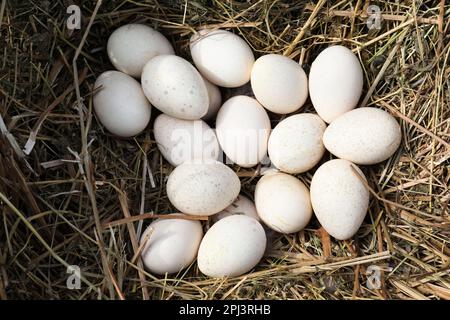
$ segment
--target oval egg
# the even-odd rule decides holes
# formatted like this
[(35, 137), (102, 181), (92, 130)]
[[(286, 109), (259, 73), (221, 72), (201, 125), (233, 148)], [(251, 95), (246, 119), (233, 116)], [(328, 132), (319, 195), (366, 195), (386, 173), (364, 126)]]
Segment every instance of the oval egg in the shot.
[(175, 118), (190, 120), (197, 120), (207, 114), (209, 103), (208, 92), (204, 81), (196, 69), (187, 61), (180, 57), (173, 55), (159, 55), (152, 59), (145, 65), (142, 73), (141, 82), (144, 93), (150, 102), (157, 108), (164, 113)]
[(372, 165), (384, 161), (393, 155), (398, 148), (401, 142), (401, 128), (397, 121), (388, 113), (380, 109), (369, 107), (365, 107), (352, 110), (340, 116), (332, 122), (325, 131), (323, 138), (323, 142), (325, 146), (331, 153), (340, 158), (348, 160), (357, 164), (366, 165)]
[(251, 86), (257, 100), (267, 109), (272, 112), (280, 114), (285, 114), (293, 112), (299, 109), (305, 102), (308, 96), (308, 82), (306, 74), (300, 65), (291, 59), (280, 54), (267, 54), (257, 59), (253, 66), (251, 74)]
[(209, 121), (215, 118), (220, 107), (222, 103), (222, 98), (220, 90), (217, 86), (213, 84), (205, 78), (203, 77), (208, 93), (209, 101), (209, 105), (208, 110), (206, 115), (202, 117), (202, 120), (207, 121)]
[(282, 173), (267, 173), (258, 181), (255, 191), (255, 203), (258, 215), (265, 224), (272, 229), (278, 232), (287, 234), (300, 231), (307, 225), (312, 215), (312, 211), (309, 192), (306, 186), (297, 178), (288, 174)]
[(205, 163), (195, 162), (185, 162), (175, 168), (169, 176), (167, 183), (167, 194), (170, 201), (177, 209), (186, 214), (201, 215), (211, 215), (220, 212), (231, 204), (238, 197), (240, 190), (240, 180), (234, 171), (222, 163), (217, 161), (209, 161)]
[(203, 76), (216, 85), (229, 88), (241, 86), (249, 81), (252, 67), (254, 62), (254, 55), (248, 44), (240, 37), (230, 32), (223, 30), (213, 30), (203, 29), (192, 36), (190, 42), (190, 47), (191, 55), (195, 65)]
[(134, 77), (140, 77), (144, 66), (149, 60), (158, 55), (167, 54), (174, 54), (174, 49), (168, 40), (159, 32), (148, 26), (141, 24), (127, 24), (116, 29), (109, 37), (107, 45), (107, 50), (109, 58), (114, 67), (118, 70)]
[[(317, 169), (312, 178), (310, 190), (312, 206), (315, 214), (323, 228), (332, 236), (339, 240), (345, 240), (350, 238), (357, 232), (363, 221), (367, 211), (369, 203), (369, 193), (361, 179), (367, 180), (363, 173), (357, 166), (346, 160), (338, 159), (327, 161)], [(356, 174), (360, 174), (361, 180)], [(352, 170), (352, 165), (355, 170)]]
[(151, 223), (141, 236), (140, 244), (144, 246), (141, 256), (144, 265), (150, 272), (161, 275), (167, 273), (169, 274), (178, 272), (189, 266), (196, 258), (199, 246), (203, 236), (203, 230), (200, 222), (191, 220), (181, 219), (158, 219)]
[(196, 159), (205, 162), (209, 160), (217, 160), (220, 154), (219, 145), (214, 131), (202, 120), (184, 120), (171, 117), (165, 114), (161, 114), (155, 119), (154, 126), (154, 135), (158, 148), (166, 160), (174, 166), (177, 166), (184, 162)]
[(287, 117), (275, 126), (269, 138), (268, 145), (268, 152), (270, 159), (276, 168), (282, 171), (292, 174), (306, 172), (315, 166), (321, 159), (325, 151), (322, 141), (322, 137), (326, 127), (326, 125), (319, 116), (314, 114), (302, 113)]
[(253, 218), (259, 221), (259, 217), (256, 210), (255, 204), (249, 199), (243, 195), (239, 195), (235, 201), (232, 204), (222, 211), (212, 216), (212, 222), (214, 223), (222, 219), (231, 215), (239, 214), (248, 216)]
[(245, 96), (235, 96), (226, 101), (219, 110), (216, 120), (216, 134), (220, 145), (226, 155), (235, 163), (243, 167), (251, 167), (257, 164), (266, 156), (267, 150), (267, 144), (271, 128), (270, 120), (265, 110), (255, 99)]
[(98, 119), (108, 131), (118, 136), (125, 137), (130, 137), (139, 133), (145, 129), (150, 119), (151, 113), (151, 106), (146, 98), (138, 81), (126, 74), (116, 71), (106, 71), (99, 76), (94, 85), (95, 93), (93, 97), (93, 101), (94, 109)]
[(239, 276), (249, 271), (256, 266), (263, 256), (266, 246), (266, 237), (264, 229), (256, 219), (243, 215), (234, 215), (223, 218), (213, 225), (206, 233), (200, 245), (197, 258), (198, 266), (201, 272), (206, 275), (212, 277)]
[(309, 89), (310, 97), (314, 107), (318, 114), (325, 122), (329, 123), (342, 114), (354, 108), (357, 104), (361, 95), (363, 86), (363, 74), (361, 66), (357, 57), (353, 54), (351, 50), (343, 46), (336, 45), (327, 48), (320, 53), (311, 65), (309, 76)]

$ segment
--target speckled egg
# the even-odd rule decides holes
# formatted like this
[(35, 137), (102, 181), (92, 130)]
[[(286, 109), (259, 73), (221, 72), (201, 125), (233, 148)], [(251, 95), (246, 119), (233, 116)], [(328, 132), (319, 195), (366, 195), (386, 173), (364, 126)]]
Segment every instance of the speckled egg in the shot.
[(305, 102), (308, 96), (308, 82), (307, 77), (303, 69), (298, 63), (287, 57), (280, 54), (267, 54), (257, 59), (253, 66), (251, 74), (251, 86), (257, 100), (267, 109), (272, 112), (280, 114), (285, 114), (293, 112), (299, 109)]
[[(358, 178), (357, 173), (365, 180), (365, 176), (357, 166), (346, 160), (338, 159), (327, 161), (316, 170), (313, 176), (310, 187), (311, 201), (314, 212), (320, 223), (327, 232), (338, 240), (345, 240), (350, 238), (357, 232), (363, 221), (367, 211), (369, 203), (369, 192), (360, 178)], [(352, 171), (352, 166), (356, 171)]]
[(222, 211), (216, 214), (211, 217), (212, 222), (214, 223), (222, 219), (231, 215), (239, 214), (248, 216), (253, 218), (259, 221), (259, 217), (256, 210), (255, 204), (249, 199), (243, 195), (239, 195), (235, 201), (232, 204)]
[(266, 246), (266, 235), (264, 230), (260, 223), (255, 219), (244, 215), (232, 215), (222, 219), (213, 225), (206, 233), (200, 245), (197, 261), (200, 271), (207, 276), (214, 277), (239, 276), (249, 271), (256, 266), (263, 256)]
[(270, 120), (264, 108), (254, 99), (247, 96), (235, 96), (226, 101), (220, 109), (217, 115), (216, 122), (216, 133), (220, 145), (226, 155), (233, 162), (243, 167), (252, 167), (259, 163), (267, 154), (267, 144), (271, 128)]
[(196, 66), (202, 75), (214, 84), (219, 86), (228, 88), (241, 86), (249, 81), (252, 67), (254, 62), (254, 56), (252, 51), (248, 44), (240, 37), (230, 32), (223, 30), (219, 30), (203, 29), (193, 35), (190, 41), (190, 49), (192, 58)]
[(186, 214), (201, 215), (212, 215), (221, 211), (233, 203), (239, 194), (240, 190), (240, 181), (237, 175), (232, 169), (220, 162), (216, 161), (209, 161), (204, 163), (193, 161), (195, 162), (185, 162), (175, 168), (169, 176), (167, 183), (167, 194), (170, 201), (177, 209)]
[(268, 151), (270, 159), (275, 167), (282, 171), (292, 174), (306, 172), (315, 166), (323, 156), (325, 149), (322, 142), (322, 136), (327, 126), (318, 115), (306, 113), (301, 113), (286, 118), (276, 125), (269, 138), (268, 145)]
[(116, 29), (109, 37), (107, 45), (107, 50), (109, 58), (114, 67), (120, 71), (135, 77), (140, 77), (144, 65), (152, 58), (158, 55), (167, 54), (174, 54), (174, 49), (168, 40), (159, 32), (146, 25), (140, 24), (127, 24)]
[(135, 135), (144, 130), (149, 122), (151, 114), (151, 106), (146, 98), (138, 81), (128, 75), (118, 71), (106, 71), (99, 76), (96, 81), (94, 87), (95, 93), (93, 97), (93, 105), (97, 118), (109, 132), (122, 137), (130, 137)]
[(401, 129), (397, 121), (388, 113), (380, 109), (369, 107), (365, 107), (352, 110), (336, 118), (327, 128), (323, 136), (323, 142), (325, 146), (331, 153), (340, 158), (348, 160), (357, 164), (366, 165), (376, 164), (385, 160), (392, 156), (399, 147), (401, 140)]
[(145, 95), (153, 105), (164, 113), (175, 118), (190, 120), (197, 120), (206, 115), (209, 105), (209, 100), (207, 88), (203, 79), (196, 69), (187, 61), (180, 57), (173, 55), (159, 55), (152, 59), (145, 65), (142, 73), (141, 82), (143, 90)]
[(341, 45), (334, 45), (323, 50), (312, 63), (309, 75), (309, 89), (310, 97), (314, 107), (318, 114), (325, 122), (329, 123), (344, 113), (354, 108), (357, 104), (361, 95), (363, 86), (363, 74), (361, 66), (357, 57), (353, 54), (351, 50)]
[(189, 266), (196, 258), (199, 246), (203, 236), (203, 230), (200, 222), (191, 220), (181, 219), (158, 219), (151, 223), (142, 235), (140, 242), (143, 246), (144, 240), (145, 242), (141, 255), (145, 268), (154, 274), (176, 273)]
[(161, 114), (155, 119), (154, 126), (154, 135), (158, 148), (165, 159), (175, 167), (184, 162), (196, 159), (201, 160), (205, 162), (209, 160), (217, 160), (220, 154), (219, 145), (214, 131), (202, 120), (184, 120), (171, 117), (165, 114)]
[(270, 173), (265, 174), (258, 182), (255, 191), (255, 203), (258, 215), (265, 224), (272, 229), (278, 232), (287, 234), (300, 231), (307, 225), (312, 215), (312, 211), (309, 192), (306, 186), (298, 179), (291, 175), (283, 173)]

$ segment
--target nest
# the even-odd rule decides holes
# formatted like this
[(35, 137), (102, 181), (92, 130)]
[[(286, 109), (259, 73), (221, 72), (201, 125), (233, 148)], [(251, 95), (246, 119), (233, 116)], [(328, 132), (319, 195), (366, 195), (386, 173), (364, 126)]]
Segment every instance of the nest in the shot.
[[(450, 6), (443, 1), (370, 2), (364, 1), (317, 1), (305, 3), (297, 1), (182, 1), (168, 0), (141, 2), (127, 1), (81, 1), (81, 29), (68, 30), (67, 25), (69, 1), (20, 1), (2, 0), (0, 13), (2, 46), (0, 56), (0, 179), (0, 299), (359, 299), (450, 299), (450, 217), (449, 212), (450, 102)], [(173, 169), (162, 157), (155, 144), (150, 124), (145, 132), (131, 139), (119, 139), (106, 132), (96, 119), (92, 104), (93, 83), (100, 73), (113, 68), (106, 54), (107, 37), (118, 27), (131, 22), (145, 23), (166, 35), (180, 56), (190, 60), (188, 41), (194, 31), (204, 27), (224, 28), (241, 36), (250, 44), (257, 57), (269, 53), (285, 54), (300, 62), (306, 70), (320, 51), (331, 44), (342, 44), (352, 49), (363, 64), (365, 83), (361, 104), (381, 108), (394, 115), (402, 126), (402, 145), (392, 158), (378, 165), (362, 167), (372, 193), (368, 214), (357, 235), (347, 241), (336, 241), (323, 230), (314, 218), (302, 232), (290, 235), (270, 234), (270, 245), (258, 266), (245, 276), (213, 280), (201, 274), (195, 263), (177, 275), (157, 277), (144, 270), (140, 261), (136, 234), (158, 215), (174, 212), (165, 192), (165, 180)], [(243, 194), (252, 197), (258, 177), (258, 167), (251, 170), (232, 166), (241, 178)], [(80, 267), (80, 288), (68, 289), (68, 281), (72, 265)], [(297, 176), (309, 186), (312, 171)], [(309, 99), (300, 112), (315, 112)], [(377, 7), (381, 13), (379, 28), (369, 28), (377, 19)], [(286, 116), (271, 115), (272, 127)], [(328, 152), (322, 162), (333, 158)], [(153, 120), (158, 111), (153, 107)]]

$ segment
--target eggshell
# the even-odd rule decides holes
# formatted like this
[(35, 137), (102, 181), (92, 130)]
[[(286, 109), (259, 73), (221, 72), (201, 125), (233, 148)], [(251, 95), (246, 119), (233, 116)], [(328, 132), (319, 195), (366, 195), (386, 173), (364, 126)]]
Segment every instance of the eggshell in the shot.
[(208, 93), (209, 101), (209, 105), (208, 110), (206, 115), (201, 118), (205, 121), (209, 121), (215, 118), (220, 107), (222, 103), (222, 98), (220, 90), (217, 86), (208, 81), (207, 79), (203, 77)]
[(141, 80), (144, 93), (149, 100), (153, 105), (164, 113), (170, 116), (182, 119), (191, 120), (197, 120), (207, 114), (209, 103), (208, 92), (204, 81), (196, 69), (187, 61), (180, 57), (173, 55), (159, 55), (149, 61), (144, 67)]
[(235, 201), (232, 204), (222, 211), (212, 216), (212, 222), (214, 223), (222, 219), (231, 215), (239, 214), (248, 216), (253, 218), (259, 221), (259, 217), (256, 210), (255, 204), (249, 199), (243, 195), (239, 195)]
[(362, 165), (369, 165), (381, 162), (392, 156), (399, 147), (401, 140), (401, 129), (397, 121), (388, 113), (380, 109), (369, 107), (365, 107), (352, 110), (340, 116), (333, 121), (325, 131), (323, 138), (324, 145), (331, 153), (340, 158)]
[(366, 179), (363, 173), (357, 166), (346, 160), (336, 159), (325, 163), (318, 168), (312, 178), (310, 191), (312, 206), (316, 216), (323, 227), (328, 233), (337, 239), (344, 240), (351, 238), (357, 232), (363, 221), (367, 211), (369, 203), (369, 192), (350, 166), (353, 166), (363, 179)]
[(212, 160), (217, 160), (219, 156), (219, 145), (214, 131), (202, 120), (185, 120), (174, 118), (164, 114), (160, 114), (155, 120), (154, 125), (154, 134), (157, 145), (164, 158), (174, 166), (177, 166), (183, 162), (196, 159), (205, 161)]
[(255, 191), (255, 203), (258, 215), (265, 224), (272, 229), (278, 232), (287, 234), (300, 231), (307, 225), (312, 215), (312, 209), (310, 201), (310, 195), (306, 186), (297, 178), (288, 174), (280, 173), (269, 173), (265, 175), (258, 181)]
[(226, 101), (220, 109), (216, 119), (216, 133), (221, 147), (227, 156), (235, 163), (243, 167), (252, 167), (261, 161), (267, 153), (267, 143), (271, 128), (269, 118), (266, 111), (255, 99), (245, 96), (235, 96)]
[(183, 219), (157, 219), (147, 227), (141, 238), (141, 244), (146, 241), (143, 249), (141, 255), (144, 265), (150, 272), (157, 274), (176, 273), (189, 266), (196, 258), (199, 246), (203, 236), (203, 231), (200, 221), (195, 221)]
[(299, 109), (306, 101), (308, 94), (308, 82), (307, 77), (303, 69), (298, 63), (287, 57), (280, 54), (267, 54), (257, 59), (253, 66), (251, 74), (251, 86), (257, 100), (267, 109), (275, 113), (282, 114), (290, 113)]
[(116, 29), (109, 37), (107, 45), (107, 50), (109, 58), (114, 67), (120, 71), (135, 77), (140, 77), (144, 65), (152, 58), (158, 55), (167, 54), (174, 54), (174, 49), (168, 40), (159, 32), (146, 25), (140, 24), (127, 24)]
[(207, 163), (193, 162), (185, 162), (174, 169), (169, 176), (167, 183), (167, 194), (170, 201), (177, 209), (186, 214), (201, 215), (211, 215), (220, 212), (231, 204), (238, 197), (240, 190), (240, 181), (235, 172), (225, 165), (217, 161), (208, 161)]
[(335, 45), (323, 50), (312, 63), (309, 75), (309, 91), (311, 100), (315, 109), (319, 115), (325, 122), (329, 123), (335, 119), (340, 115), (354, 108), (357, 104), (361, 95), (363, 86), (363, 73), (358, 58), (353, 54), (351, 50), (343, 46)]
[(206, 233), (200, 245), (197, 258), (198, 266), (201, 272), (206, 275), (212, 277), (239, 276), (249, 271), (256, 266), (263, 256), (266, 245), (266, 236), (263, 228), (256, 219), (243, 215), (232, 215), (222, 219), (213, 225)]
[(94, 85), (95, 93), (93, 99), (94, 109), (98, 119), (109, 132), (122, 137), (130, 137), (139, 133), (145, 129), (150, 119), (151, 111), (151, 106), (145, 96), (139, 83), (130, 76), (118, 71), (106, 71), (99, 76)]
[(305, 172), (312, 168), (319, 162), (323, 155), (325, 150), (322, 141), (322, 135), (326, 128), (326, 124), (322, 121), (320, 117), (314, 114), (303, 113), (288, 117), (276, 125), (269, 138), (268, 147), (269, 156), (274, 166), (280, 170), (289, 173), (300, 173)]
[(223, 30), (219, 30), (203, 29), (192, 36), (190, 42), (190, 49), (192, 58), (196, 66), (202, 75), (214, 84), (223, 87), (237, 87), (242, 85), (249, 81), (252, 67), (254, 62), (254, 56), (248, 44), (240, 37), (230, 32)]

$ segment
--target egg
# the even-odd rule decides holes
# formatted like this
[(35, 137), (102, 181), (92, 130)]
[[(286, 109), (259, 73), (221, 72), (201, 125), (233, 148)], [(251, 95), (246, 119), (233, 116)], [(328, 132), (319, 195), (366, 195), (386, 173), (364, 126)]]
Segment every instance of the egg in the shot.
[(203, 76), (216, 85), (229, 88), (241, 86), (249, 81), (252, 67), (255, 59), (252, 51), (247, 43), (240, 37), (230, 32), (223, 30), (219, 30), (203, 29), (193, 35), (190, 40), (190, 52), (195, 65)]
[(95, 82), (94, 87), (95, 93), (93, 97), (93, 105), (97, 118), (108, 131), (118, 136), (125, 137), (130, 137), (136, 135), (144, 130), (149, 122), (151, 114), (151, 105), (146, 98), (138, 81), (128, 75), (118, 71), (106, 71), (99, 76)]
[(204, 274), (211, 277), (239, 276), (249, 271), (257, 265), (263, 256), (266, 246), (266, 237), (264, 229), (256, 219), (243, 215), (232, 215), (222, 219), (213, 225), (206, 233), (200, 245), (197, 260), (199, 270)]
[[(312, 207), (317, 218), (325, 230), (332, 236), (339, 240), (345, 240), (350, 238), (357, 232), (363, 221), (367, 211), (369, 203), (369, 193), (364, 184), (358, 177), (356, 172), (365, 180), (365, 176), (357, 166), (346, 160), (340, 159), (337, 159), (326, 162), (317, 169), (312, 178), (310, 189)], [(352, 166), (356, 171), (352, 171)]]
[(174, 166), (177, 166), (184, 162), (196, 159), (204, 161), (213, 160), (217, 160), (220, 154), (219, 145), (214, 131), (202, 120), (184, 120), (171, 117), (165, 114), (161, 114), (155, 119), (154, 126), (154, 135), (158, 148), (165, 159)]
[(312, 63), (309, 75), (309, 92), (312, 103), (319, 116), (326, 122), (329, 123), (344, 113), (354, 108), (357, 104), (361, 95), (363, 86), (363, 74), (361, 66), (357, 57), (353, 54), (351, 50), (341, 45), (336, 45), (327, 48), (320, 53)]
[(312, 210), (308, 188), (297, 178), (289, 174), (277, 172), (279, 173), (267, 173), (258, 181), (255, 191), (255, 203), (258, 215), (265, 224), (272, 229), (278, 232), (286, 234), (300, 231), (307, 225), (312, 215)]
[(267, 155), (267, 145), (271, 127), (270, 121), (266, 111), (255, 99), (245, 96), (235, 96), (226, 101), (219, 110), (216, 120), (216, 133), (220, 145), (226, 155), (233, 162), (243, 167), (252, 167), (261, 161)]
[(239, 214), (248, 216), (253, 218), (259, 221), (259, 217), (256, 210), (255, 204), (249, 199), (243, 195), (239, 195), (235, 201), (232, 204), (222, 211), (212, 216), (212, 222), (214, 223), (222, 219), (231, 215)]
[(308, 82), (306, 74), (300, 65), (291, 59), (280, 54), (267, 54), (257, 59), (253, 66), (251, 73), (251, 86), (257, 100), (267, 109), (272, 112), (280, 114), (285, 114), (293, 112), (303, 106), (308, 96)]
[(174, 49), (168, 40), (159, 32), (148, 26), (141, 24), (127, 24), (116, 29), (110, 36), (107, 43), (107, 52), (110, 60), (116, 69), (129, 75), (135, 77), (140, 77), (143, 67), (149, 60), (158, 55), (167, 54), (174, 54)]
[(154, 106), (164, 113), (175, 118), (190, 120), (197, 120), (207, 114), (209, 103), (208, 92), (204, 81), (196, 69), (187, 61), (180, 57), (173, 55), (159, 55), (150, 60), (144, 67), (142, 74), (141, 81), (142, 87), (145, 95)]
[(365, 107), (352, 110), (336, 118), (327, 128), (323, 136), (323, 142), (326, 148), (333, 154), (341, 159), (345, 159), (357, 164), (366, 165), (376, 164), (385, 160), (392, 156), (399, 147), (401, 140), (401, 128), (397, 121), (388, 113), (380, 109), (369, 107)]
[(209, 121), (215, 118), (220, 107), (222, 103), (222, 98), (220, 90), (217, 86), (208, 81), (207, 79), (203, 77), (208, 93), (209, 101), (209, 105), (208, 110), (206, 115), (202, 117), (202, 120), (207, 121)]
[(287, 117), (275, 126), (269, 138), (268, 145), (268, 152), (270, 159), (275, 167), (282, 171), (292, 174), (306, 172), (315, 166), (323, 156), (325, 149), (322, 142), (322, 137), (327, 125), (322, 121), (320, 117), (314, 114), (302, 113)]
[(240, 190), (240, 180), (234, 171), (222, 163), (217, 161), (199, 162), (194, 161), (190, 162), (185, 162), (175, 168), (169, 176), (167, 183), (167, 194), (170, 201), (178, 210), (186, 214), (201, 215), (208, 216), (220, 212), (231, 204), (238, 197)]
[(181, 219), (157, 219), (149, 225), (141, 237), (140, 242), (144, 246), (141, 253), (141, 258), (146, 269), (153, 273), (161, 275), (167, 273), (176, 273), (189, 266), (196, 258), (199, 246), (203, 236), (203, 230), (200, 222), (191, 220)]

